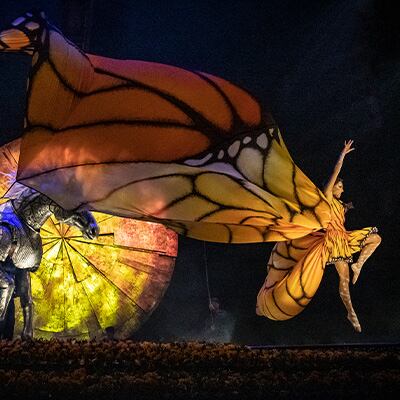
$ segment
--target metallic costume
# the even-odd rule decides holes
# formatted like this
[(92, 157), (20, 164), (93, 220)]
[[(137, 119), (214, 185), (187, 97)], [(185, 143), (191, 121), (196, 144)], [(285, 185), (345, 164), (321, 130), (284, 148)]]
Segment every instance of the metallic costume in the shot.
[(60, 221), (80, 229), (87, 238), (92, 239), (98, 236), (99, 229), (93, 215), (88, 211), (68, 211), (63, 209), (47, 197), (32, 189), (26, 188), (20, 192), (18, 197), (0, 206), (0, 321), (4, 321), (10, 301), (14, 295), (20, 297), (24, 320), (24, 325), (21, 338), (31, 338), (33, 334), (32, 317), (33, 310), (31, 289), (30, 272), (36, 271), (40, 264), (42, 256), (42, 243), (40, 235), (40, 228), (52, 214)]

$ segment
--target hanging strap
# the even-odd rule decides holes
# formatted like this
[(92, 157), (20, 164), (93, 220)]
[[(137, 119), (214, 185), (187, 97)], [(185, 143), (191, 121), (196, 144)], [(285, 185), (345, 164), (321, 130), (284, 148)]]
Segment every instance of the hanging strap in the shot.
[(211, 309), (210, 310), (211, 301), (211, 297), (209, 281), (208, 269), (207, 254), (206, 247), (206, 243), (207, 242), (203, 241), (203, 254), (205, 269), (206, 282), (208, 297), (208, 303), (211, 319), (211, 324), (213, 327), (214, 323), (214, 315)]

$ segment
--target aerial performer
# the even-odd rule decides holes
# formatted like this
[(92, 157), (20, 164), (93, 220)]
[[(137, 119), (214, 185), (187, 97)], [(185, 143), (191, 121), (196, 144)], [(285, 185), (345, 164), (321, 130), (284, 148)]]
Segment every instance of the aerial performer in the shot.
[[(18, 166), (17, 181), (45, 195), (66, 210), (88, 210), (162, 224), (183, 235), (201, 240), (229, 243), (242, 243), (276, 241), (283, 251), (292, 251), (295, 240), (302, 240), (302, 247), (294, 257), (288, 254), (284, 262), (274, 262), (280, 252), (274, 251), (267, 280), (275, 280), (259, 293), (257, 312), (273, 319), (288, 319), (301, 312), (314, 295), (320, 283), (326, 262), (334, 260), (327, 243), (334, 219), (331, 192), (335, 184), (324, 192), (320, 191), (294, 163), (283, 141), (278, 127), (268, 112), (246, 91), (221, 78), (209, 74), (151, 62), (113, 59), (85, 53), (63, 36), (61, 32), (47, 21), (43, 13), (30, 12), (15, 20), (10, 28), (0, 32), (0, 51), (26, 53), (32, 56), (32, 67), (29, 76), (25, 125)], [(352, 269), (357, 270), (362, 266), (362, 258)]]
[[(334, 264), (339, 276), (339, 293), (347, 311), (347, 317), (357, 332), (361, 332), (361, 327), (356, 314), (352, 305), (349, 288), (349, 262), (353, 273), (352, 280), (353, 285), (357, 282), (361, 269), (365, 262), (380, 244), (381, 238), (377, 233), (377, 227), (368, 227), (360, 230), (348, 231), (344, 228), (345, 214), (350, 207), (339, 200), (345, 188), (339, 175), (345, 156), (353, 150), (353, 140), (344, 142), (344, 147), (335, 166), (334, 170), (324, 190), (324, 194), (331, 207), (331, 219), (325, 228), (301, 238), (277, 243), (274, 247), (268, 263), (268, 275), (258, 295), (256, 312), (260, 315), (264, 315), (274, 320), (285, 320), (291, 318), (303, 309), (309, 298), (315, 293), (322, 275), (327, 264)], [(310, 285), (308, 289), (300, 295), (297, 285), (301, 285), (308, 280), (308, 275), (312, 276), (315, 281), (315, 286)], [(352, 254), (360, 252), (357, 262), (353, 262)]]

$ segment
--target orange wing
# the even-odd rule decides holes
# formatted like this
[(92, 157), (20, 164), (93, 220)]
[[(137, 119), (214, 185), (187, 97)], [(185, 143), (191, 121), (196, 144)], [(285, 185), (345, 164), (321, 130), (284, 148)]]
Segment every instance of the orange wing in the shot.
[(233, 243), (284, 240), (301, 237), (326, 225), (329, 215), (329, 208), (323, 195), (293, 162), (272, 119), (262, 115), (259, 103), (244, 90), (220, 78), (207, 74), (150, 62), (113, 59), (85, 54), (51, 26), (47, 26), (42, 47), (34, 55), (29, 85), (26, 123), (17, 177), (18, 181), (47, 195), (66, 209), (84, 208), (139, 219), (163, 223), (184, 234), (199, 239)]
[(219, 78), (166, 65), (141, 61), (119, 60), (84, 54), (55, 30), (49, 30), (49, 56), (32, 69), (28, 94), (28, 109), (18, 177), (20, 180), (44, 171), (86, 164), (104, 164), (112, 162), (152, 161), (163, 162), (179, 160), (194, 156), (234, 135), (262, 128), (261, 108), (254, 98), (243, 90)]
[(286, 320), (291, 318), (302, 312), (315, 294), (319, 286), (323, 276), (328, 255), (324, 241), (324, 234), (317, 232), (301, 238), (290, 241), (280, 242), (275, 245), (271, 254), (268, 264), (268, 274), (265, 281), (258, 294), (256, 311), (258, 315), (262, 315), (274, 320)]

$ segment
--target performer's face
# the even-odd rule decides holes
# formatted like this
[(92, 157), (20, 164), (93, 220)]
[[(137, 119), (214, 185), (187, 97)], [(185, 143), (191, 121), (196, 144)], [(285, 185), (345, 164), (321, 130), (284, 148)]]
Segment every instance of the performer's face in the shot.
[(339, 181), (334, 185), (333, 190), (333, 195), (334, 197), (339, 199), (341, 196), (344, 190), (343, 186), (343, 182), (341, 181)]

